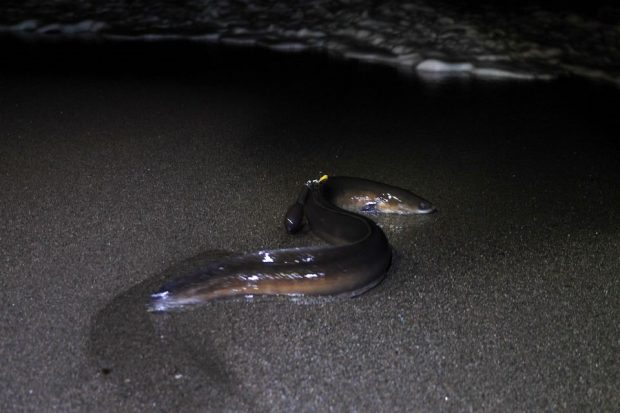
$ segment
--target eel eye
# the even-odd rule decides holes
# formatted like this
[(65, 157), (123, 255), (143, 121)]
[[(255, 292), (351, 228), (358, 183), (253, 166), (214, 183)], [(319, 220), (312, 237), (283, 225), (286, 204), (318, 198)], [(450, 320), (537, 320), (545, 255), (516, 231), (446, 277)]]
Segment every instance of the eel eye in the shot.
[(361, 207), (361, 211), (364, 212), (377, 212), (377, 206), (376, 202), (370, 202)]

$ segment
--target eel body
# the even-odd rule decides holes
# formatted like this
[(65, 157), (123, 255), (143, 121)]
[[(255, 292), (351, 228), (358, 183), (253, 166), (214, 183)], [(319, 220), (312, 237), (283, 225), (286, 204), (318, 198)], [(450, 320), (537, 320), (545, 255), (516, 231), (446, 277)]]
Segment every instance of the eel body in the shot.
[(151, 295), (150, 311), (164, 311), (194, 306), (214, 299), (235, 296), (276, 295), (300, 296), (329, 295), (356, 296), (377, 285), (384, 277), (391, 263), (392, 251), (384, 232), (370, 218), (352, 211), (377, 213), (424, 214), (435, 211), (431, 203), (404, 189), (364, 179), (345, 177), (330, 177), (326, 179), (311, 181), (304, 185), (297, 200), (288, 211), (285, 220), (285, 228), (291, 233), (296, 231), (302, 226), (304, 216), (311, 231), (331, 245), (325, 246), (267, 250), (241, 255), (235, 255), (215, 260), (189, 274), (173, 280), (162, 286), (159, 291)]

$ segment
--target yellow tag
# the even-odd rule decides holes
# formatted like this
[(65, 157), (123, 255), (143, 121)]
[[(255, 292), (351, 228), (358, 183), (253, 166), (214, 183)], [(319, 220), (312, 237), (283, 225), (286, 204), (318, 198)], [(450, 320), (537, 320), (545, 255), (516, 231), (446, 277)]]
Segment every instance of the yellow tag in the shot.
[(318, 181), (320, 183), (327, 180), (328, 179), (328, 175), (324, 175), (320, 177)]

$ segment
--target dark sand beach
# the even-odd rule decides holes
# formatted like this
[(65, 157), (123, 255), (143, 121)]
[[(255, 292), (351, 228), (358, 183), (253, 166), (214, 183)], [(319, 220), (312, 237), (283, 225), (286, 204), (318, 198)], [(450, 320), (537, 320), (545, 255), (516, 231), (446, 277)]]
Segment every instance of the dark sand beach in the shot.
[[(1, 411), (543, 411), (615, 411), (620, 404), (620, 170), (618, 154), (620, 92), (612, 86), (570, 79), (547, 82), (418, 81), (392, 70), (310, 55), (282, 55), (265, 52), (174, 44), (24, 44), (6, 40), (6, 60), (0, 76), (0, 307)], [(286, 299), (218, 301), (187, 313), (153, 314), (145, 312), (146, 297), (168, 276), (198, 264), (211, 250), (248, 251), (318, 243), (310, 233), (289, 237), (282, 228), (283, 215), (302, 183), (323, 173), (365, 177), (405, 187), (435, 202), (439, 211), (431, 216), (379, 218), (396, 255), (385, 282), (359, 298), (297, 302)]]

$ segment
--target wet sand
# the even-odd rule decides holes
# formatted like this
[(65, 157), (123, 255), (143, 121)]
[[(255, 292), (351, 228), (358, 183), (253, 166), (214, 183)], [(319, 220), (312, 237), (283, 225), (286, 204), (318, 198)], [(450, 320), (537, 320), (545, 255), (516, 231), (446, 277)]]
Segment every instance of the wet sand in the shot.
[[(418, 82), (384, 69), (314, 57), (213, 49), (197, 58), (198, 47), (171, 45), (33, 45), (8, 52), (16, 56), (0, 75), (0, 170), (1, 330), (0, 410), (123, 411), (530, 411), (535, 410), (612, 411), (620, 404), (620, 275), (620, 173), (618, 143), (620, 92), (607, 86), (569, 80), (548, 83)], [(150, 314), (144, 310), (145, 299), (165, 277), (197, 264), (211, 250), (245, 251), (316, 243), (311, 233), (292, 238), (283, 232), (282, 217), (301, 183), (321, 172), (365, 177), (409, 188), (437, 204), (439, 212), (429, 216), (380, 220), (397, 256), (386, 280), (359, 299), (296, 302), (286, 299), (220, 301), (186, 313)]]

